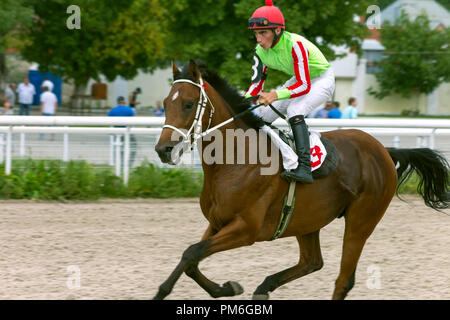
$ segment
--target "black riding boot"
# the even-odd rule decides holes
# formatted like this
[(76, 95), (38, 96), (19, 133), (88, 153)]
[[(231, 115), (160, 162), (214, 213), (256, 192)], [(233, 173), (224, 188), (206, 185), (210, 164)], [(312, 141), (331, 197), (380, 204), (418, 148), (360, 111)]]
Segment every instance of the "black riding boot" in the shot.
[(298, 156), (298, 167), (294, 170), (286, 170), (281, 173), (281, 177), (289, 181), (295, 180), (300, 182), (309, 184), (313, 183), (313, 179), (311, 171), (310, 156), (310, 144), (308, 128), (304, 120), (304, 115), (298, 115), (289, 119), (289, 123), (292, 129), (293, 134), (296, 148), (296, 152)]

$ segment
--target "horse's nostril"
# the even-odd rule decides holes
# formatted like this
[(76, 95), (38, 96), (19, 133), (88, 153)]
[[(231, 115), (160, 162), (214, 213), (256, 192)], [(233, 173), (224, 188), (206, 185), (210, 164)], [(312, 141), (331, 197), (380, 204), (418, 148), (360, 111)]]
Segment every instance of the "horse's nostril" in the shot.
[(155, 148), (156, 152), (159, 154), (163, 154), (171, 152), (173, 149), (174, 148), (170, 146), (158, 145)]
[(166, 146), (162, 145), (157, 145), (156, 144), (155, 149), (158, 154), (161, 154), (165, 152)]

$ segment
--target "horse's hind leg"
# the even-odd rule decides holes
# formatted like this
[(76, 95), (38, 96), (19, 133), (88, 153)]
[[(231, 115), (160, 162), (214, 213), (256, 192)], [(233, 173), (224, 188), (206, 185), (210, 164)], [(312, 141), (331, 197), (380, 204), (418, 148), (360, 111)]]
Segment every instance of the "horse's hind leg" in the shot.
[(258, 286), (253, 295), (253, 299), (268, 299), (269, 295), (268, 293), (273, 291), (277, 288), (289, 282), (313, 272), (322, 268), (323, 262), (320, 248), (319, 231), (317, 231), (306, 235), (298, 236), (297, 238), (300, 248), (300, 258), (299, 263), (295, 266), (269, 276)]
[(347, 211), (345, 215), (345, 227), (343, 249), (342, 253), (340, 273), (335, 283), (335, 289), (332, 298), (335, 300), (341, 300), (345, 298), (347, 294), (353, 287), (355, 280), (356, 267), (366, 241), (371, 234), (382, 217), (387, 207), (390, 200), (386, 202), (380, 199), (379, 202), (375, 203), (369, 199), (361, 198), (352, 204)]

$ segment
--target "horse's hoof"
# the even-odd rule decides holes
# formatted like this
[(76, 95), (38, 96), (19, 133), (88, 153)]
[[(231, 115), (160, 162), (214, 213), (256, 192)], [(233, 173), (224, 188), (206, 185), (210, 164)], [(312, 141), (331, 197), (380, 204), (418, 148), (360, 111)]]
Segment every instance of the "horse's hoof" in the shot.
[(243, 287), (238, 283), (233, 281), (229, 281), (225, 283), (224, 282), (223, 287), (226, 287), (231, 288), (231, 289), (233, 293), (231, 296), (239, 295), (243, 293), (244, 291)]
[(269, 294), (253, 294), (252, 299), (253, 300), (268, 300), (269, 298)]
[(152, 300), (163, 300), (164, 298), (160, 295), (158, 294), (154, 296)]
[(166, 296), (170, 294), (171, 290), (166, 290), (164, 286), (162, 285), (161, 285), (157, 293), (154, 297), (153, 300), (163, 300)]

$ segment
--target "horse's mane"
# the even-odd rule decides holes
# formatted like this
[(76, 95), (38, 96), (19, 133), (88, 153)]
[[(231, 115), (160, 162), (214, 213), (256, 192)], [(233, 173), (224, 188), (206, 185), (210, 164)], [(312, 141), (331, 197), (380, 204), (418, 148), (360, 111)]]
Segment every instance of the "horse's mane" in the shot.
[[(208, 69), (206, 64), (202, 61), (196, 61), (196, 63), (204, 80), (211, 84), (215, 89), (229, 105), (233, 114), (237, 114), (250, 108), (251, 102), (247, 100), (239, 93), (237, 89), (231, 86), (226, 80), (222, 78), (215, 72)], [(241, 118), (250, 128), (259, 129), (265, 124), (263, 120), (252, 112), (250, 112)], [(174, 80), (185, 79), (193, 81), (193, 80), (189, 72), (189, 63), (185, 64), (180, 72), (176, 74)]]

